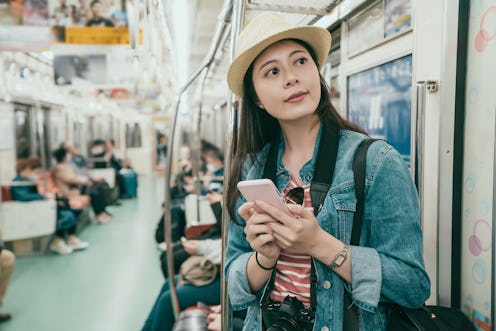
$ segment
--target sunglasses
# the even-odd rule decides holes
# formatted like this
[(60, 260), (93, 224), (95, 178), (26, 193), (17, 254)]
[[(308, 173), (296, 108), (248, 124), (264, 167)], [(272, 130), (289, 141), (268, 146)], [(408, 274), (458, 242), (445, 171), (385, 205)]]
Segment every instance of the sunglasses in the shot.
[(296, 187), (292, 189), (286, 194), (285, 199), (287, 203), (292, 204), (303, 205), (304, 199), (304, 189), (301, 187)]

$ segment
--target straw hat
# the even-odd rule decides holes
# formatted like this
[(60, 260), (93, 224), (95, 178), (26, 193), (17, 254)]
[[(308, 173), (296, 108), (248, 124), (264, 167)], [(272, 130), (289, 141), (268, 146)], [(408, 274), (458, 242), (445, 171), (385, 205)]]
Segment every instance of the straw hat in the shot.
[(236, 48), (236, 56), (229, 68), (227, 76), (228, 84), (230, 88), (237, 96), (242, 97), (243, 93), (243, 79), (250, 65), (263, 50), (275, 42), (286, 39), (296, 39), (304, 41), (312, 48), (316, 55), (318, 63), (321, 69), (325, 62), (329, 52), (331, 44), (331, 36), (328, 30), (319, 27), (311, 26), (303, 26), (295, 27), (284, 20), (280, 15), (273, 13), (265, 13), (256, 17), (243, 29), (238, 38)]

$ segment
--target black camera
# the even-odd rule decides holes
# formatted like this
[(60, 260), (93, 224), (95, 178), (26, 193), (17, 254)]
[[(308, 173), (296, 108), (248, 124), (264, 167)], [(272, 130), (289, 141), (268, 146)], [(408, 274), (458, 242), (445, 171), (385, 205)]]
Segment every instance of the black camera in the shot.
[(270, 300), (270, 298), (261, 304), (263, 323), (267, 331), (279, 331), (277, 330), (286, 331), (310, 331), (313, 329), (314, 319), (314, 312), (310, 308), (306, 308), (303, 303), (296, 298), (288, 295), (283, 302)]

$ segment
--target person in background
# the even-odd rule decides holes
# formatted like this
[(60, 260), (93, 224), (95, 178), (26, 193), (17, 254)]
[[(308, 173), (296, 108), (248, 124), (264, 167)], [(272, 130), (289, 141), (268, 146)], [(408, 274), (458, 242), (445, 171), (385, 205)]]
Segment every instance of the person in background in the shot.
[(89, 186), (88, 193), (92, 198), (101, 201), (106, 201), (108, 205), (121, 205), (121, 201), (112, 199), (112, 193), (111, 189), (109, 185), (103, 178), (95, 177), (91, 176), (88, 170), (88, 161), (80, 152), (80, 151), (68, 142), (64, 142), (60, 147), (65, 149), (70, 156), (69, 163), (75, 172), (80, 175), (87, 177), (90, 181)]
[[(4, 306), (3, 305), (3, 300), (5, 296), (13, 271), (15, 262), (15, 258), (14, 254), (10, 251), (4, 248), (0, 239), (0, 307)], [(10, 320), (12, 318), (11, 314), (7, 313), (0, 313), (0, 323)]]
[(65, 149), (70, 155), (70, 157), (69, 162), (73, 169), (79, 174), (85, 176), (90, 177), (89, 173), (88, 172), (88, 160), (82, 155), (80, 151), (71, 144), (68, 142), (64, 142), (60, 147)]
[[(176, 283), (176, 288), (179, 305), (181, 310), (196, 305), (198, 301), (203, 302), (208, 305), (216, 305), (220, 303), (220, 278), (219, 274), (212, 283), (201, 286), (196, 286), (192, 284), (177, 284), (179, 277), (176, 275), (175, 279)], [(149, 315), (146, 320), (144, 325), (141, 331), (171, 331), (175, 321), (171, 299), (170, 286), (167, 279), (162, 287)], [(182, 244), (186, 251), (191, 255), (199, 255), (204, 256), (209, 260), (215, 264), (220, 265), (222, 256), (221, 239), (211, 239), (207, 240), (186, 240)]]
[[(69, 163), (70, 156), (63, 147), (60, 147), (53, 152), (53, 155), (57, 163), (52, 170), (54, 182), (58, 189), (60, 194), (68, 198), (75, 196), (81, 195), (81, 186), (89, 186), (91, 183), (88, 177), (78, 175), (73, 169)], [(98, 198), (91, 198), (91, 204), (95, 214), (95, 221), (101, 224), (110, 222), (112, 218), (106, 210), (107, 202), (103, 197), (99, 196)]]
[(202, 140), (202, 158), (206, 166), (207, 174), (214, 177), (204, 185), (208, 193), (209, 192), (222, 192), (223, 188), (224, 164), (224, 156), (221, 150), (216, 146), (210, 143), (205, 140)]
[[(291, 308), (296, 312), (291, 317), (299, 330), (347, 330), (351, 325), (344, 318), (347, 309), (356, 309), (357, 317), (350, 316), (349, 321), (357, 323), (361, 331), (386, 331), (386, 305), (391, 302), (407, 308), (419, 308), (430, 295), (430, 281), (424, 266), (418, 194), (408, 168), (398, 151), (381, 139), (370, 145), (367, 155), (365, 204), (360, 246), (350, 245), (356, 199), (352, 164), (357, 147), (369, 137), (362, 129), (341, 117), (330, 102), (329, 89), (319, 71), (327, 60), (331, 44), (331, 36), (328, 30), (314, 26), (297, 27), (288, 23), (277, 13), (265, 13), (254, 18), (239, 35), (236, 56), (229, 68), (227, 77), (229, 88), (243, 101), (238, 140), (226, 191), (226, 206), (233, 222), (229, 228), (225, 270), (230, 301), (234, 309), (248, 308), (244, 329), (250, 330), (270, 329)], [(296, 202), (287, 206), (292, 214), (287, 214), (263, 201), (246, 201), (236, 186), (239, 180), (261, 179), (268, 160), (273, 161), (275, 185), (287, 202)], [(331, 186), (319, 208), (313, 209), (310, 189), (320, 145), (333, 143), (337, 153)]]
[(112, 21), (107, 18), (101, 16), (102, 6), (100, 0), (93, 0), (90, 5), (91, 12), (92, 14), (92, 18), (87, 21), (86, 26), (88, 26), (113, 27), (114, 25)]
[[(18, 159), (16, 166), (16, 170), (17, 174), (13, 181), (17, 183), (25, 183), (26, 185), (10, 187), (13, 200), (22, 201), (29, 201), (42, 200), (46, 198), (53, 198), (52, 194), (47, 192), (45, 196), (38, 193), (36, 183), (42, 171), (41, 164), (37, 157), (33, 156), (26, 159)], [(52, 241), (48, 249), (63, 256), (69, 254), (76, 250), (85, 250), (90, 244), (79, 239), (75, 234), (77, 221), (74, 212), (69, 209), (57, 211), (57, 217), (56, 230)]]

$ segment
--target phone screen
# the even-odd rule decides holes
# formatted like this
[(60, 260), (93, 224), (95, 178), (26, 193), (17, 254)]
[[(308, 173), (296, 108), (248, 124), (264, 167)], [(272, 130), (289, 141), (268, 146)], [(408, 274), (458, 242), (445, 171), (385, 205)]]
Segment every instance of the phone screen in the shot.
[(275, 207), (288, 214), (291, 214), (288, 209), (286, 203), (282, 197), (278, 190), (272, 181), (268, 179), (258, 179), (254, 180), (248, 180), (239, 182), (237, 186), (240, 191), (247, 200), (248, 201), (260, 200), (265, 202)]

